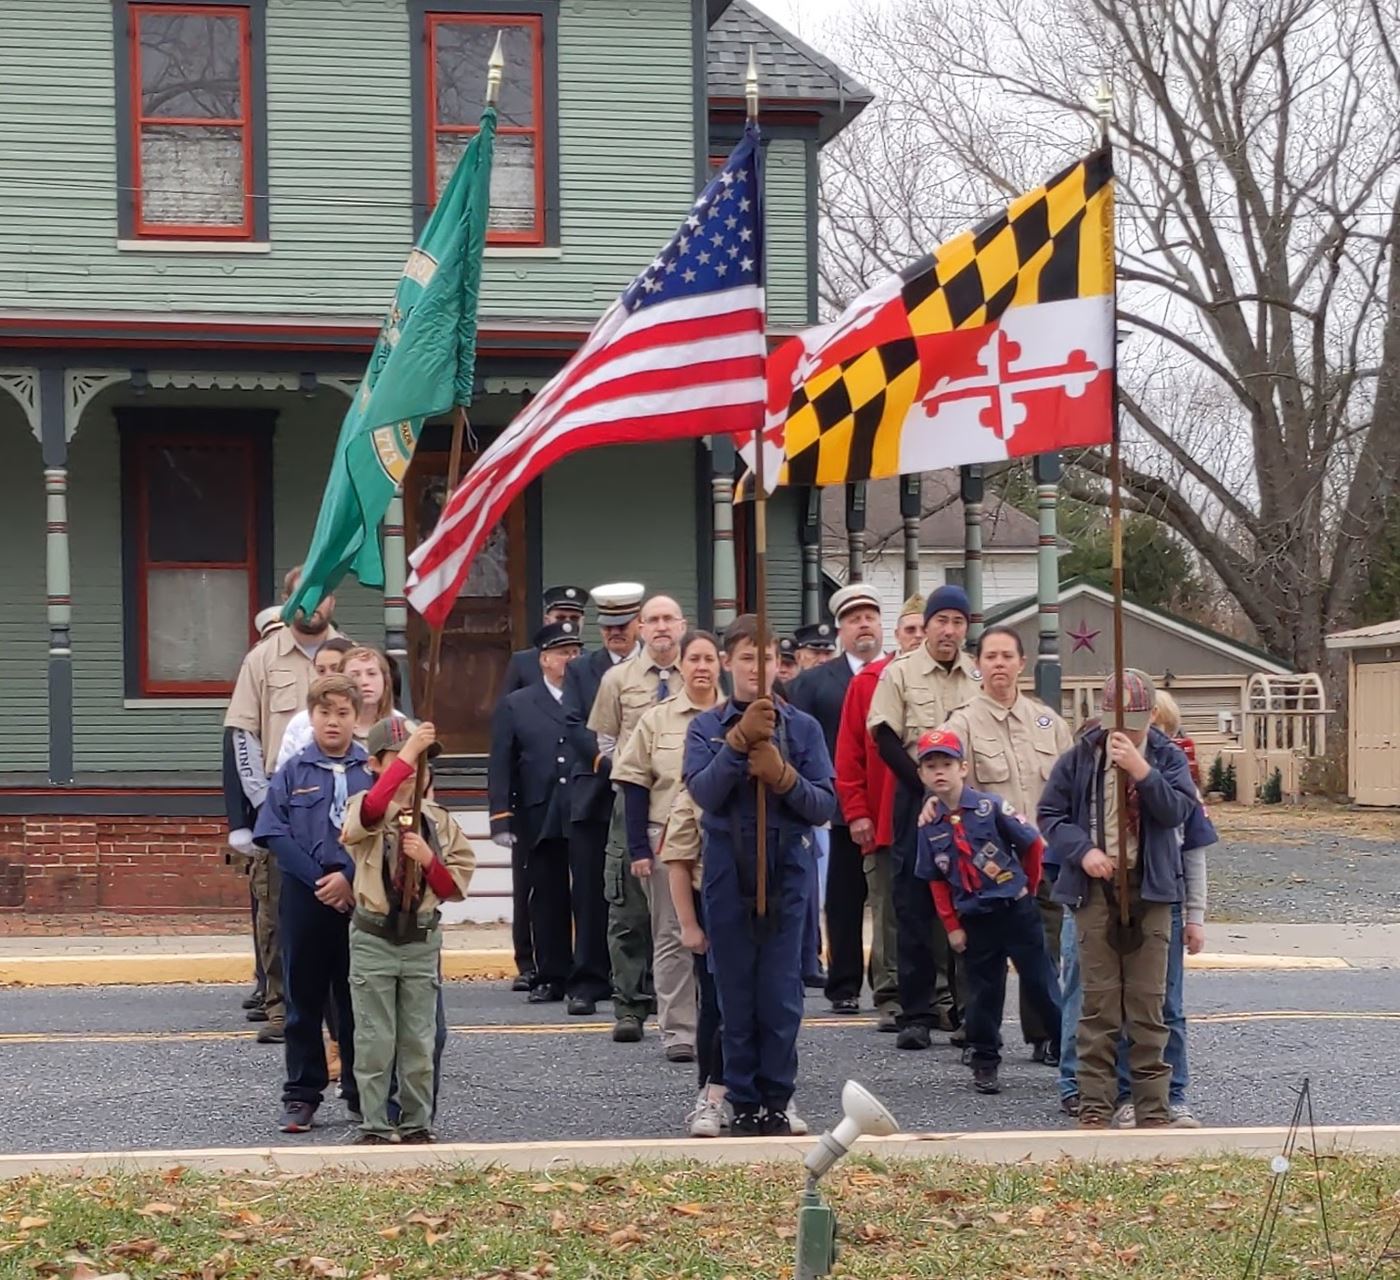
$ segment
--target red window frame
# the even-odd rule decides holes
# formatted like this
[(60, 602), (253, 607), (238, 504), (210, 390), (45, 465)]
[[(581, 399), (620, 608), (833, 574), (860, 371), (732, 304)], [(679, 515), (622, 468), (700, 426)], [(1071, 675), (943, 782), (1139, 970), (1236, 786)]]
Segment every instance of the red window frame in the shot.
[[(245, 571), (248, 584), (248, 644), (255, 642), (254, 619), (259, 608), (257, 529), (257, 441), (252, 437), (202, 432), (144, 432), (130, 443), (135, 452), (134, 483), (136, 507), (136, 630), (138, 650), (139, 691), (141, 696), (227, 696), (233, 692), (234, 678), (224, 681), (154, 681), (149, 674), (148, 592), (148, 571), (192, 569), (222, 571)], [(166, 446), (187, 448), (210, 445), (239, 454), (245, 485), (245, 559), (241, 561), (155, 561), (149, 557), (149, 517), (148, 458), (153, 451)]]
[(529, 231), (488, 230), (487, 243), (542, 246), (546, 236), (545, 201), (544, 97), (543, 16), (535, 14), (427, 13), (427, 60), (426, 64), (427, 184), (430, 209), (438, 201), (436, 158), (439, 134), (473, 135), (480, 130), (477, 124), (441, 124), (437, 118), (437, 32), (440, 26), (485, 26), (493, 32), (506, 26), (530, 30), (533, 68), (533, 126), (497, 124), (497, 136), (529, 136), (533, 142), (535, 183), (534, 228)]
[[(131, 157), (135, 231), (138, 238), (252, 239), (254, 234), (254, 149), (252, 107), (252, 61), (251, 16), (247, 6), (210, 4), (133, 4), (129, 6)], [(240, 25), (240, 114), (237, 118), (144, 116), (142, 101), (140, 22), (145, 15), (190, 15), (204, 17), (234, 18)], [(145, 217), (141, 168), (142, 128), (149, 127), (192, 127), (237, 129), (241, 132), (243, 167), (243, 219), (236, 225), (187, 225), (149, 222)]]

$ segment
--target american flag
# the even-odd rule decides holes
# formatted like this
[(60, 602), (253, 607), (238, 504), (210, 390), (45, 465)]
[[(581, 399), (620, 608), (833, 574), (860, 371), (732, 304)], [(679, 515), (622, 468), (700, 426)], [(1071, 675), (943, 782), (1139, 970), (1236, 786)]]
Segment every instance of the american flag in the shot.
[(553, 462), (584, 448), (753, 431), (762, 424), (765, 394), (764, 357), (763, 226), (757, 129), (750, 127), (723, 167), (706, 186), (677, 233), (604, 314), (579, 351), (484, 452), (446, 503), (435, 531), (414, 551), (407, 599), (433, 627), (443, 626), (474, 558), (515, 498)]

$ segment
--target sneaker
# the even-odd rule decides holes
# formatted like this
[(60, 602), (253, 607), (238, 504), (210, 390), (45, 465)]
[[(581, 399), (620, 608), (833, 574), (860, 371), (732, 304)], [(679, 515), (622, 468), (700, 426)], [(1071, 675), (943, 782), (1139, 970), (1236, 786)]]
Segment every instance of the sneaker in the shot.
[(361, 1132), (353, 1140), (354, 1145), (394, 1145), (400, 1140), (396, 1137), (375, 1132)]
[(1189, 1106), (1182, 1104), (1169, 1106), (1170, 1122), (1170, 1127), (1181, 1129), (1198, 1129), (1202, 1127), (1200, 1122), (1194, 1115)]
[(1110, 1127), (1117, 1129), (1131, 1129), (1136, 1127), (1136, 1116), (1134, 1104), (1130, 1101), (1126, 1101), (1118, 1105), (1111, 1118)]
[(1072, 1117), (1077, 1117), (1080, 1112), (1080, 1095), (1076, 1092), (1060, 1096), (1059, 1104), (1060, 1110), (1065, 1114)]
[(793, 1132), (788, 1114), (783, 1111), (765, 1110), (760, 1117), (760, 1123), (761, 1131), (764, 1136), (791, 1136)]
[(665, 1046), (665, 1057), (668, 1062), (675, 1063), (692, 1063), (696, 1061), (696, 1054), (693, 1046), (679, 1042)]
[(698, 1138), (715, 1138), (720, 1136), (724, 1127), (724, 1101), (711, 1098), (707, 1089), (697, 1098), (695, 1109), (686, 1118), (688, 1123), (690, 1136)]
[(616, 1019), (612, 1034), (613, 1041), (619, 1043), (635, 1043), (641, 1041), (643, 1037), (643, 1028), (641, 1020), (635, 1017), (623, 1016)]
[(995, 1094), (1000, 1092), (1001, 1087), (999, 1082), (997, 1066), (990, 1063), (978, 1063), (973, 1066), (973, 1086), (976, 1091), (983, 1094)]
[(564, 988), (555, 984), (546, 983), (534, 986), (527, 995), (527, 1002), (533, 1004), (553, 1003), (563, 1001), (565, 997)]
[(730, 1130), (732, 1137), (752, 1137), (763, 1136), (764, 1132), (760, 1115), (757, 1110), (748, 1110), (740, 1111), (736, 1110), (731, 1121)]
[(878, 1009), (877, 1031), (881, 1033), (897, 1033), (899, 1029), (898, 1024), (899, 1010), (891, 1007)]
[(279, 1121), (279, 1131), (286, 1133), (306, 1133), (312, 1128), (316, 1108), (308, 1103), (297, 1101), (285, 1102)]
[(788, 1126), (788, 1132), (795, 1136), (806, 1136), (809, 1132), (808, 1123), (798, 1114), (795, 1104), (795, 1099), (790, 1098), (785, 1113)]
[(899, 1031), (896, 1041), (897, 1048), (904, 1050), (925, 1050), (931, 1048), (931, 1033), (928, 1026), (921, 1024), (910, 1024)]
[(408, 1145), (424, 1145), (435, 1144), (437, 1140), (436, 1136), (430, 1131), (426, 1129), (417, 1129), (402, 1132), (400, 1136), (400, 1143)]
[(831, 1001), (831, 1013), (839, 1015), (854, 1015), (860, 1013), (860, 1003), (858, 998), (839, 998)]
[(255, 1038), (258, 1044), (283, 1044), (285, 1040), (285, 1024), (281, 1020), (274, 1022), (270, 1021), (264, 1026), (259, 1029)]
[(250, 1010), (256, 1008), (261, 1008), (265, 1002), (265, 993), (261, 990), (255, 989), (241, 1001), (241, 1007), (245, 1010)]

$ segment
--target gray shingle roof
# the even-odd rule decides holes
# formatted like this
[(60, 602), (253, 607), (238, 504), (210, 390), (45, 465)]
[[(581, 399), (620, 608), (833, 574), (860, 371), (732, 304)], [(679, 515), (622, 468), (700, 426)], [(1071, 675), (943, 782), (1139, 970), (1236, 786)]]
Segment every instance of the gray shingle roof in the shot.
[(711, 98), (742, 98), (750, 46), (753, 50), (763, 99), (806, 102), (835, 108), (839, 118), (830, 134), (834, 134), (874, 98), (871, 91), (827, 57), (816, 51), (745, 0), (733, 0), (708, 32), (708, 88)]

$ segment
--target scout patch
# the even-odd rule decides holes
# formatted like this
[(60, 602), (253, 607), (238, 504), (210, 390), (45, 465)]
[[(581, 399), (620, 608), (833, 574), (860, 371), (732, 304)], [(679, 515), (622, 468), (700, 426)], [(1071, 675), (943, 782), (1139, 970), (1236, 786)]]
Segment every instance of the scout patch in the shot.
[(1049, 728), (1052, 723), (1051, 717), (1048, 714), (1039, 716), (1036, 721), (1038, 726), (1044, 728)]
[(971, 679), (977, 682), (981, 682), (983, 678), (980, 668), (974, 667), (969, 675)]
[(993, 807), (991, 799), (984, 796), (978, 802), (976, 811), (978, 815), (984, 817), (990, 815)]

